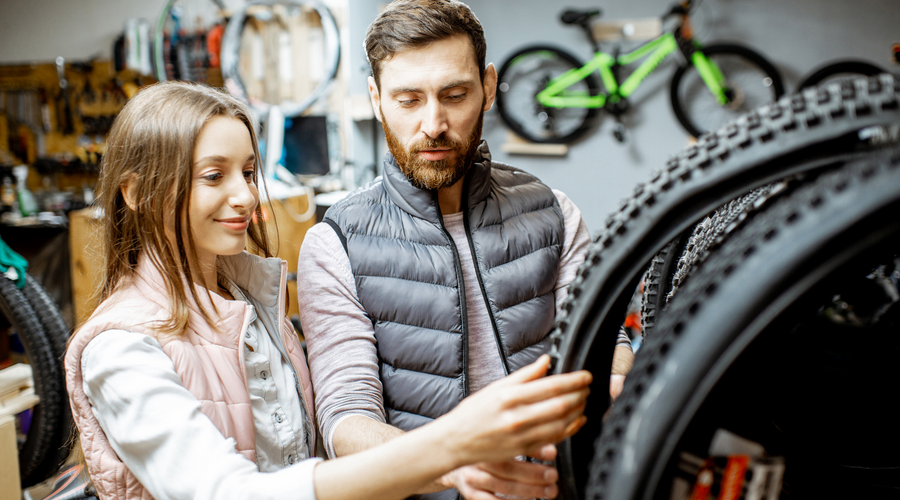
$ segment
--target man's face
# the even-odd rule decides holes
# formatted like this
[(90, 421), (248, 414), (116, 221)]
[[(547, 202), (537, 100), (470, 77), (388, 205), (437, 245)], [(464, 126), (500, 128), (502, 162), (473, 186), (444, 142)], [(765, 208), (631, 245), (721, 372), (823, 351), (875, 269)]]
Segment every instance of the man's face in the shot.
[(376, 115), (383, 124), (389, 148), (402, 172), (417, 186), (426, 189), (438, 189), (451, 186), (461, 179), (469, 168), (479, 142), (484, 111), (489, 110), (495, 97), (496, 72), (492, 65), (487, 66), (482, 84), (471, 41), (467, 36), (459, 35), (422, 47), (401, 52), (381, 63), (380, 90), (369, 77), (369, 89)]

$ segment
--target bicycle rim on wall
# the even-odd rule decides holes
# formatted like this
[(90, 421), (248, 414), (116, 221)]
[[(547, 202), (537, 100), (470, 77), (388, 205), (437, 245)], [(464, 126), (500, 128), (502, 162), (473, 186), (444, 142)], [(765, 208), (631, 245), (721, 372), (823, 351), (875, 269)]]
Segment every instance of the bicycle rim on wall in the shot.
[(696, 138), (706, 132), (717, 130), (728, 122), (767, 103), (774, 102), (783, 94), (783, 83), (776, 69), (761, 55), (743, 46), (722, 44), (705, 47), (703, 52), (709, 60), (715, 63), (723, 75), (730, 101), (723, 105), (718, 102), (705, 84), (695, 66), (690, 64), (680, 67), (673, 76), (671, 87), (671, 102), (677, 119)]
[[(536, 99), (536, 95), (545, 88), (550, 80), (570, 70), (581, 67), (581, 63), (573, 56), (559, 49), (546, 46), (531, 46), (513, 54), (499, 70), (497, 100), (498, 110), (506, 123), (518, 135), (533, 142), (550, 143), (564, 143), (573, 141), (588, 131), (599, 109), (593, 108), (550, 108), (542, 106)], [(592, 74), (583, 80), (571, 86), (566, 93), (589, 96), (597, 94), (599, 85)]]

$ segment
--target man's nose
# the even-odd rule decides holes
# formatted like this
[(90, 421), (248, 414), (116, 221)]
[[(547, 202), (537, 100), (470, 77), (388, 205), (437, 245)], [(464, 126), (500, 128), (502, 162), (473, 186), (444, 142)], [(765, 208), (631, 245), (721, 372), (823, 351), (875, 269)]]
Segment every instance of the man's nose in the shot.
[(422, 132), (430, 138), (435, 139), (448, 131), (448, 121), (447, 112), (443, 105), (437, 99), (432, 99), (425, 107), (424, 111), (425, 115), (422, 121)]

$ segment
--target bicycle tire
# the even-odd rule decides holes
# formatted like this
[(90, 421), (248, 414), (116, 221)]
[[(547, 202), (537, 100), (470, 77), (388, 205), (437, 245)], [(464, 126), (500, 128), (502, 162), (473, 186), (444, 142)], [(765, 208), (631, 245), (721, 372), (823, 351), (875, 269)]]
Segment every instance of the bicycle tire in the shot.
[(24, 443), (19, 450), (20, 481), (23, 487), (31, 486), (44, 480), (55, 472), (55, 468), (50, 466), (47, 456), (55, 456), (59, 429), (64, 423), (63, 417), (68, 404), (60, 362), (55, 357), (52, 346), (37, 315), (22, 292), (8, 279), (0, 277), (0, 310), (15, 329), (25, 349), (26, 357), (32, 367), (35, 393), (40, 397), (40, 403), (34, 407), (31, 423)]
[[(900, 208), (900, 147), (887, 152), (879, 151), (818, 178), (760, 213), (710, 257), (670, 304), (670, 312), (660, 320), (656, 336), (648, 341), (644, 355), (639, 358), (596, 446), (586, 498), (648, 499), (657, 497), (661, 479), (684, 431), (716, 383), (749, 345), (840, 267), (875, 248), (895, 250), (900, 242), (900, 221), (894, 216)], [(632, 418), (637, 410), (654, 418)]]
[(325, 55), (323, 59), (326, 65), (322, 73), (322, 77), (313, 90), (298, 103), (286, 101), (281, 103), (261, 103), (256, 99), (250, 99), (239, 73), (238, 64), (241, 35), (247, 16), (247, 10), (258, 5), (271, 5), (272, 2), (265, 0), (254, 0), (247, 3), (231, 15), (223, 35), (221, 50), (221, 65), (223, 77), (229, 92), (248, 103), (257, 113), (261, 121), (265, 119), (271, 106), (277, 104), (286, 118), (299, 116), (317, 101), (326, 94), (337, 74), (341, 52), (340, 34), (335, 19), (326, 5), (316, 0), (285, 0), (279, 3), (294, 6), (308, 6), (313, 8), (319, 17), (324, 36)]
[[(670, 160), (662, 171), (655, 172), (648, 183), (638, 185), (632, 198), (623, 201), (619, 210), (608, 218), (604, 229), (590, 249), (558, 317), (552, 336), (551, 354), (554, 374), (587, 368), (598, 374), (609, 373), (617, 334), (635, 286), (652, 258), (663, 246), (718, 206), (754, 188), (803, 172), (809, 172), (839, 165), (869, 149), (883, 148), (896, 138), (895, 130), (900, 120), (900, 82), (888, 74), (868, 79), (857, 79), (834, 83), (781, 99), (776, 103), (765, 106), (706, 136)], [(593, 441), (603, 428), (601, 417), (610, 405), (607, 398), (590, 398), (587, 409), (588, 423), (576, 437), (559, 443), (560, 489), (567, 498), (577, 498), (587, 480), (587, 465), (593, 455)]]
[(816, 69), (802, 80), (797, 89), (802, 89), (816, 86), (828, 79), (835, 77), (844, 77), (853, 75), (870, 76), (874, 76), (881, 73), (886, 73), (886, 70), (874, 64), (860, 60), (842, 60), (830, 63)]
[[(584, 65), (574, 56), (561, 49), (543, 45), (536, 45), (523, 48), (514, 53), (501, 65), (498, 75), (497, 108), (502, 119), (513, 132), (527, 140), (538, 143), (568, 143), (580, 138), (589, 131), (598, 113), (599, 108), (545, 108), (537, 102), (536, 96), (549, 80), (571, 69), (579, 68)], [(594, 74), (589, 74), (577, 87), (593, 96), (598, 94), (600, 86)], [(557, 131), (551, 128), (558, 123), (563, 124)]]
[[(30, 275), (26, 273), (26, 283), (22, 290), (23, 295), (36, 314), (47, 338), (54, 357), (59, 366), (61, 377), (64, 372), (63, 360), (71, 330), (62, 316), (56, 303), (48, 294), (44, 288)], [(60, 419), (60, 425), (58, 425), (51, 445), (51, 449), (39, 469), (54, 472), (62, 466), (70, 452), (70, 439), (74, 423), (69, 405), (65, 404), (62, 409)]]
[(762, 55), (747, 47), (734, 44), (715, 44), (703, 48), (702, 52), (712, 61), (716, 63), (723, 74), (730, 89), (734, 94), (730, 103), (724, 106), (720, 105), (709, 91), (701, 78), (694, 65), (689, 62), (679, 67), (674, 73), (670, 88), (670, 100), (675, 116), (684, 128), (696, 138), (707, 132), (715, 130), (742, 114), (747, 113), (760, 106), (778, 99), (785, 93), (782, 79), (776, 68)]
[(651, 260), (650, 265), (644, 275), (644, 287), (641, 299), (641, 332), (643, 337), (650, 335), (653, 330), (658, 319), (658, 315), (664, 310), (666, 295), (671, 288), (671, 281), (678, 260), (678, 256), (682, 255), (689, 240), (689, 235), (686, 231), (662, 248)]
[(642, 294), (642, 328), (644, 335), (649, 335), (669, 301), (691, 273), (692, 269), (706, 258), (711, 250), (720, 245), (729, 232), (754, 209), (765, 200), (774, 185), (769, 185), (755, 190), (727, 203), (695, 225), (689, 234), (685, 233), (664, 248), (653, 258), (645, 276), (644, 296)]

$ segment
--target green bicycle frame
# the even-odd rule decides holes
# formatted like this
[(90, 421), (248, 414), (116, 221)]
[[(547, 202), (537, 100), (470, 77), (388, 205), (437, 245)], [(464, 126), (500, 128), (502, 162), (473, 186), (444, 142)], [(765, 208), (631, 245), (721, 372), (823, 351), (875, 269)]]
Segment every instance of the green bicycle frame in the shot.
[[(552, 79), (536, 97), (541, 105), (551, 108), (601, 108), (608, 102), (615, 102), (631, 95), (644, 79), (657, 68), (663, 60), (678, 49), (678, 43), (673, 33), (666, 33), (631, 52), (617, 57), (598, 51), (593, 58), (581, 67), (572, 69)], [(729, 100), (727, 96), (724, 78), (716, 64), (708, 59), (697, 44), (697, 49), (691, 54), (691, 61), (697, 69), (702, 79), (720, 104), (726, 104)], [(569, 90), (570, 86), (584, 79), (595, 71), (599, 71), (606, 92), (591, 96), (588, 91)], [(645, 57), (647, 58), (620, 85), (611, 69), (615, 64), (628, 65)]]

